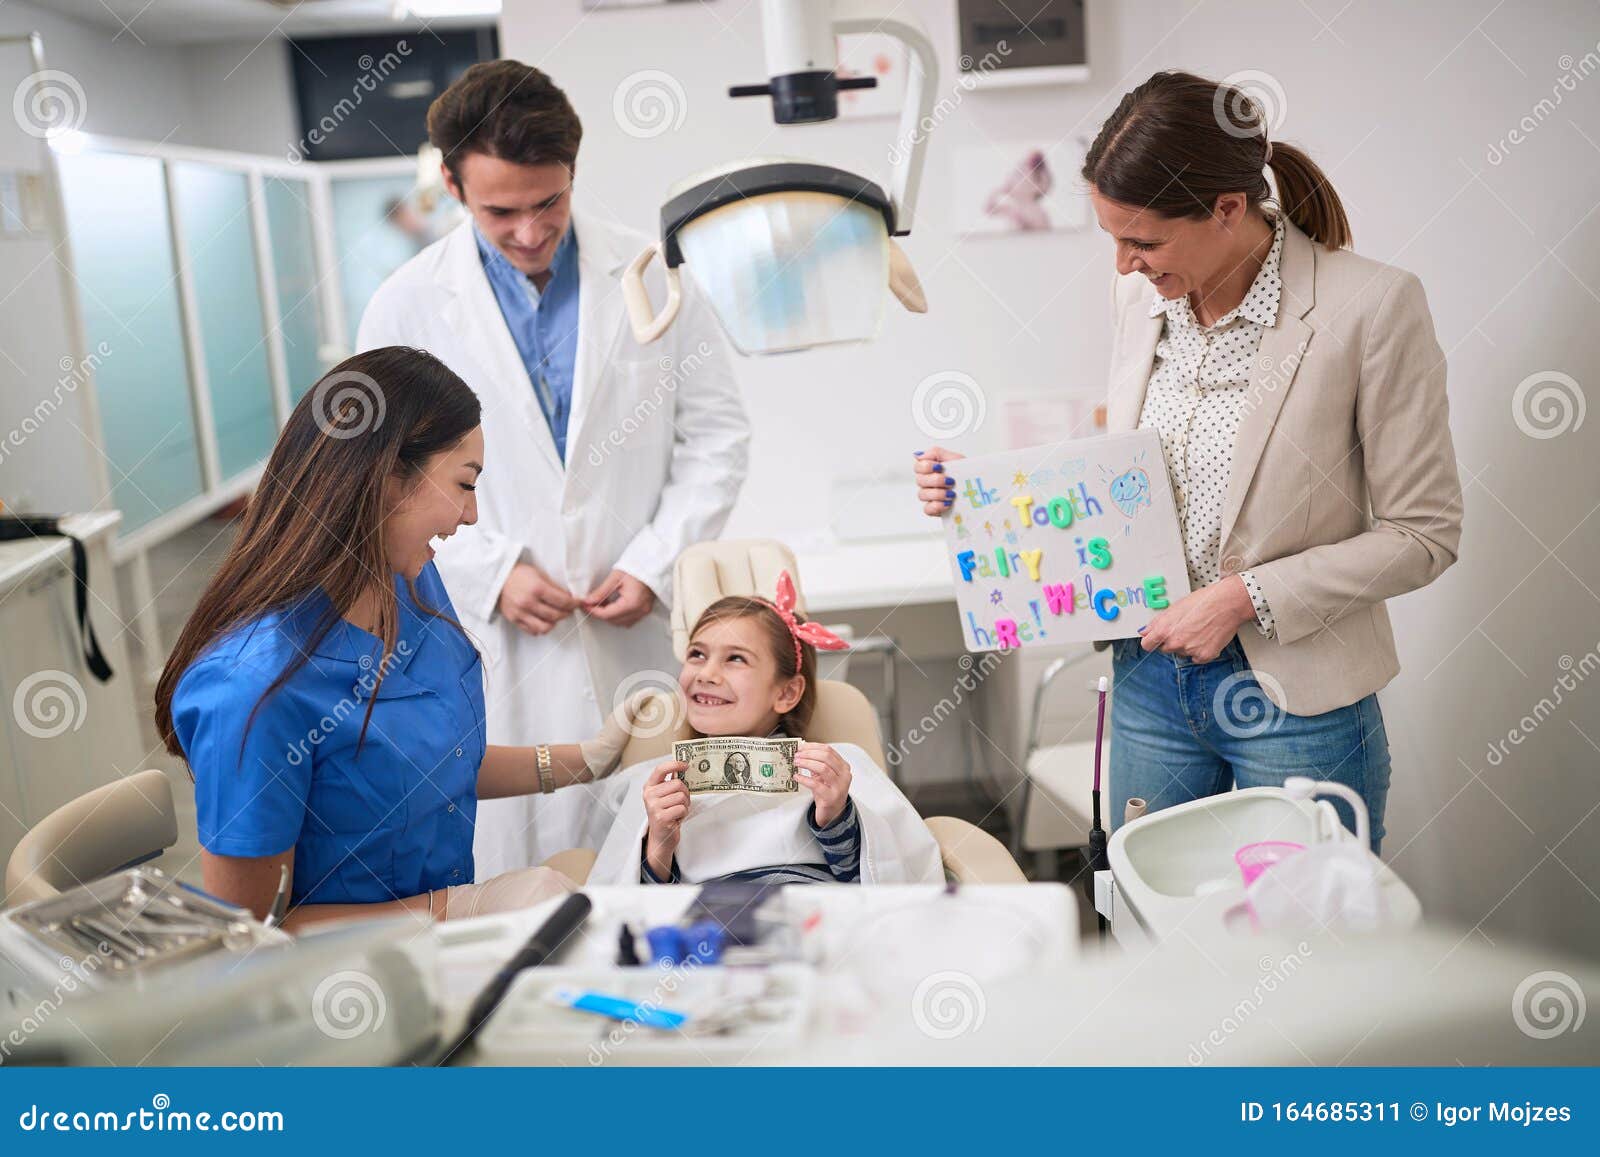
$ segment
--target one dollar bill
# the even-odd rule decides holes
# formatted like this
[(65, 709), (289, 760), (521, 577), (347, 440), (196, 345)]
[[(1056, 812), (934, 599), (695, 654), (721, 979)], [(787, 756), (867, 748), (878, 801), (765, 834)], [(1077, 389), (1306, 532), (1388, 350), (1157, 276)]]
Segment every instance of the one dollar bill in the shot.
[(745, 737), (715, 737), (674, 743), (673, 758), (689, 765), (682, 776), (691, 793), (726, 791), (793, 792), (798, 790), (794, 758), (801, 741), (793, 738), (765, 739)]

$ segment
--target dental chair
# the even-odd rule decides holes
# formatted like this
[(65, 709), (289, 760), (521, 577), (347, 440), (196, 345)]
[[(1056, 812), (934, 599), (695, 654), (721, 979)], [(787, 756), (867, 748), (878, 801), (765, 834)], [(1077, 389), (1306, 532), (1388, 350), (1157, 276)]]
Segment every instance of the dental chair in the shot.
[(61, 806), (28, 831), (16, 845), (6, 867), (3, 908), (52, 897), (78, 886), (155, 858), (177, 841), (178, 831), (172, 788), (165, 771), (149, 769), (104, 785)]
[[(795, 557), (787, 546), (774, 540), (736, 540), (702, 543), (685, 550), (676, 561), (671, 619), (674, 650), (680, 660), (687, 652), (692, 629), (702, 612), (719, 598), (734, 595), (772, 597), (779, 573), (788, 569), (796, 587), (796, 612), (805, 614), (804, 590)], [(934, 817), (924, 820), (939, 846), (947, 879), (963, 883), (1024, 883), (1027, 879), (1000, 841), (974, 825), (956, 817)], [(818, 679), (816, 708), (806, 738), (820, 742), (856, 744), (884, 768), (888, 768), (876, 711), (861, 690), (845, 682)], [(675, 741), (693, 738), (683, 713), (666, 700), (673, 692), (656, 691), (634, 703), (634, 714), (654, 718), (680, 718), (677, 732), (635, 734), (624, 749), (620, 767), (668, 756)], [(582, 884), (597, 854), (589, 849), (574, 849), (555, 855), (545, 862)]]

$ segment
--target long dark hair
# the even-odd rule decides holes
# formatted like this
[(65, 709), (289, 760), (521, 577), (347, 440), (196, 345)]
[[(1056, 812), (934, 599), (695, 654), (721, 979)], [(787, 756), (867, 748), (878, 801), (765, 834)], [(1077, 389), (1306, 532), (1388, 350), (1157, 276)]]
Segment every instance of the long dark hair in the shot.
[[(427, 351), (395, 346), (360, 353), (336, 365), (299, 401), (279, 437), (231, 547), (188, 620), (163, 669), (155, 691), (156, 723), (169, 754), (184, 756), (173, 727), (172, 696), (183, 673), (229, 630), (272, 611), (297, 608), (320, 591), (329, 604), (296, 642), (295, 654), (261, 697), (251, 715), (295, 674), (345, 611), (370, 591), (378, 597), (377, 629), (386, 659), (397, 645), (398, 609), (383, 530), (395, 486), (413, 481), (433, 455), (452, 447), (480, 424), (480, 400), (458, 376)], [(379, 662), (373, 692), (382, 681), (388, 663)]]
[(1269, 199), (1271, 190), (1263, 171), (1269, 162), (1278, 188), (1278, 204), (1290, 220), (1315, 241), (1333, 249), (1352, 244), (1350, 224), (1342, 203), (1324, 173), (1301, 148), (1269, 139), (1268, 111), (1262, 99), (1242, 87), (1225, 85), (1180, 70), (1158, 72), (1125, 95), (1100, 130), (1086, 156), (1081, 174), (1103, 197), (1171, 217), (1201, 218), (1212, 214), (1218, 195), (1243, 192), (1252, 208)]
[[(780, 727), (786, 736), (803, 738), (817, 704), (816, 650), (810, 643), (801, 642), (799, 663), (796, 656), (795, 638), (772, 604), (762, 599), (740, 596), (727, 596), (715, 601), (702, 612), (691, 633), (691, 640), (706, 628), (718, 622), (752, 618), (759, 623), (766, 642), (776, 662), (779, 680), (786, 681), (798, 674), (805, 678), (802, 695), (794, 707), (780, 717)], [(805, 622), (804, 617), (796, 613), (796, 621)]]

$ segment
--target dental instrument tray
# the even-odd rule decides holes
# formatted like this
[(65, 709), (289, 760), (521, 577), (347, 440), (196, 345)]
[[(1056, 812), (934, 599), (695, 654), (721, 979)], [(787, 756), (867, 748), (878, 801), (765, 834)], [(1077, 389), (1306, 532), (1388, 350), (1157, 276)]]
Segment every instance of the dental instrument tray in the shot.
[(813, 1013), (815, 974), (808, 965), (781, 964), (764, 967), (697, 966), (613, 968), (589, 965), (547, 967), (524, 972), (512, 986), (495, 1017), (486, 1024), (476, 1044), (489, 1064), (569, 1063), (580, 1055), (591, 1065), (643, 1063), (744, 1062), (758, 1047), (768, 1056), (798, 1046)]
[(96, 991), (135, 982), (174, 965), (219, 953), (244, 954), (261, 946), (290, 943), (287, 933), (256, 920), (248, 910), (232, 906), (149, 867), (135, 867), (57, 895), (0, 913), (0, 953), (10, 958), (13, 967), (33, 974), (33, 981), (60, 985), (68, 977)]

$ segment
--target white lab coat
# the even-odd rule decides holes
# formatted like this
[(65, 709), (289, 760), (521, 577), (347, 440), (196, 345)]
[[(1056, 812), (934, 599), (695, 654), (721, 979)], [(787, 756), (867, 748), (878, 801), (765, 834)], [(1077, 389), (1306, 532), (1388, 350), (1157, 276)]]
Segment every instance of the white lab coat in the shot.
[[(658, 343), (640, 347), (631, 335), (620, 291), (620, 270), (648, 241), (643, 236), (575, 212), (580, 272), (580, 324), (565, 468), (482, 266), (470, 219), (401, 267), (381, 285), (360, 321), (359, 349), (405, 344), (430, 351), (467, 381), (481, 400), (487, 461), (477, 491), (479, 520), (443, 543), (436, 561), (461, 621), (483, 652), (487, 673), (487, 740), (492, 744), (566, 743), (593, 736), (623, 682), (643, 671), (676, 681), (668, 621), (673, 562), (684, 547), (718, 536), (736, 499), (747, 467), (749, 431), (731, 362), (735, 355), (706, 306), (686, 283), (683, 314)], [(626, 630), (575, 613), (542, 638), (525, 635), (498, 614), (498, 593), (518, 560), (534, 562), (555, 581), (581, 597), (617, 567), (645, 582), (658, 596), (651, 615)], [(475, 841), (477, 878), (532, 864), (578, 843), (593, 799), (588, 788), (573, 787), (552, 795), (480, 802)]]

